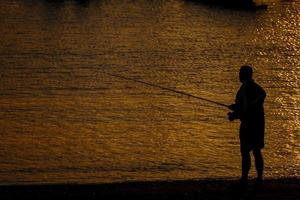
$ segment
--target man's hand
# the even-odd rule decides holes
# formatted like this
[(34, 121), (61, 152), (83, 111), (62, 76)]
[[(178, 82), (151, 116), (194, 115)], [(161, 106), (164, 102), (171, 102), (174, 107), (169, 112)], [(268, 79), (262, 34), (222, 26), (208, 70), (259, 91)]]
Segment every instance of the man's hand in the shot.
[(227, 113), (229, 121), (233, 121), (235, 119), (235, 115), (234, 112), (228, 112), (228, 115)]
[(236, 109), (236, 104), (232, 104), (228, 106), (229, 109), (233, 111), (237, 110)]

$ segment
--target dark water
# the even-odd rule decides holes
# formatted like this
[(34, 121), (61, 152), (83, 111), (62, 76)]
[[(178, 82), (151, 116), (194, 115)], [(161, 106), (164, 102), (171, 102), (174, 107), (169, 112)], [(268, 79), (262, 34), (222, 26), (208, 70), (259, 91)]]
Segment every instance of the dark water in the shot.
[(97, 0), (83, 1), (67, 0), (63, 1), (37, 0), (1, 0), (0, 8), (0, 183), (103, 182), (135, 180), (161, 180), (236, 177), (240, 175), (240, 162), (238, 136), (239, 122), (227, 122), (227, 110), (215, 105), (106, 75), (103, 71), (142, 80), (228, 104), (232, 102), (239, 85), (237, 73), (241, 64), (252, 64), (255, 68), (255, 79), (269, 93), (265, 103), (266, 119), (266, 146), (264, 150), (266, 166), (265, 177), (299, 176), (300, 158), (300, 60), (300, 6), (299, 1), (281, 1), (265, 10), (255, 11), (232, 10), (184, 0)]

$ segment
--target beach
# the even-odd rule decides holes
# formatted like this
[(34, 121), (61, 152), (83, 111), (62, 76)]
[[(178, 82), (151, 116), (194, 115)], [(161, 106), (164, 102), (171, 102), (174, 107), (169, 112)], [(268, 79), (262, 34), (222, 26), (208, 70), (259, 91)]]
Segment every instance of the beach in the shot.
[(1, 199), (52, 199), (56, 198), (69, 199), (118, 199), (122, 198), (135, 199), (252, 199), (263, 200), (268, 199), (277, 200), (293, 200), (300, 199), (300, 180), (297, 176), (290, 178), (266, 179), (261, 187), (255, 189), (253, 180), (250, 180), (248, 187), (245, 189), (239, 189), (236, 185), (238, 180), (214, 179), (195, 180), (173, 181), (131, 182), (100, 184), (58, 184), (36, 185), (11, 185), (1, 186), (0, 189)]

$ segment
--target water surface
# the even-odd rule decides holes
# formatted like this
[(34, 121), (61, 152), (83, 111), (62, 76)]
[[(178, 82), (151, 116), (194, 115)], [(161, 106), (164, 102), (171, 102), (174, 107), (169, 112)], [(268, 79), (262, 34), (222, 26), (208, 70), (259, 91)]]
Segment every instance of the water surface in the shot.
[[(255, 80), (264, 87), (268, 95), (265, 103), (266, 119), (265, 177), (299, 176), (300, 158), (299, 140), (300, 136), (300, 64), (299, 60), (300, 50), (300, 5), (298, 1), (282, 1), (266, 10), (254, 11), (232, 10), (184, 0), (142, 0), (138, 1), (124, 0), (57, 1), (37, 0), (1, 0), (0, 8), (0, 183), (43, 183), (74, 182), (78, 183), (95, 182), (99, 183), (134, 180), (167, 180), (213, 178), (234, 178), (240, 175), (240, 162), (238, 132), (239, 122), (229, 122), (226, 117), (228, 111), (216, 105), (155, 88), (109, 76), (105, 72), (121, 75), (179, 90), (226, 104), (232, 103), (239, 85), (238, 76), (239, 67), (245, 63), (255, 66)], [(251, 175), (255, 175), (253, 167)]]

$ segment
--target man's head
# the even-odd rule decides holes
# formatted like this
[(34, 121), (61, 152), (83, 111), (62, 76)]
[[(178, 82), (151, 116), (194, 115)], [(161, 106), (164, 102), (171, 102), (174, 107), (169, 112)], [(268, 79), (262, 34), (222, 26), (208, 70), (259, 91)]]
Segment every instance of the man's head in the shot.
[(240, 82), (242, 82), (242, 83), (248, 80), (251, 80), (252, 78), (253, 71), (251, 67), (252, 66), (244, 65), (246, 66), (242, 66), (240, 69), (239, 76)]

